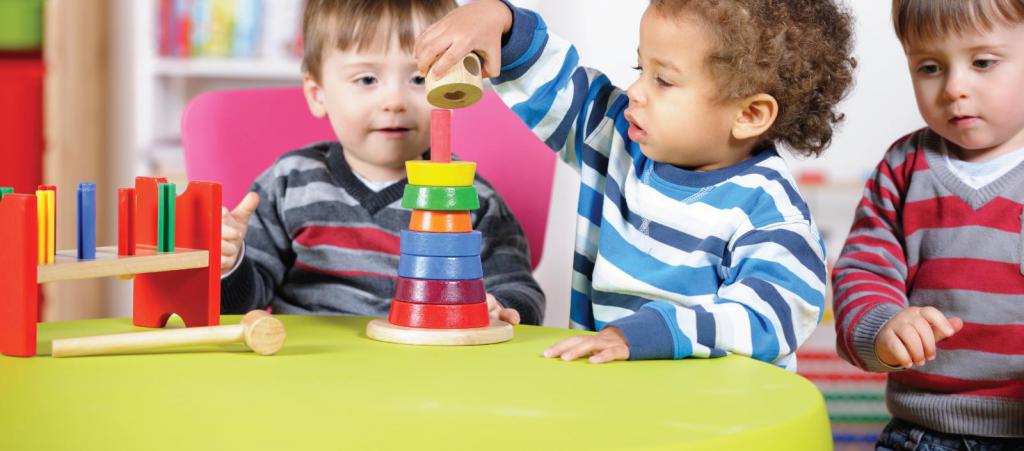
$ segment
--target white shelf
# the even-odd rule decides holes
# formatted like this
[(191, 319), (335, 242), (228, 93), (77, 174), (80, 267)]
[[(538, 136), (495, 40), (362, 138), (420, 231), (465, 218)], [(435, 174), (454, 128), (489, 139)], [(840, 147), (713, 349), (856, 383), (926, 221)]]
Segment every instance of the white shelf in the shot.
[(301, 64), (299, 60), (286, 60), (247, 58), (157, 58), (154, 70), (157, 75), (172, 77), (187, 77), (262, 80), (301, 80)]

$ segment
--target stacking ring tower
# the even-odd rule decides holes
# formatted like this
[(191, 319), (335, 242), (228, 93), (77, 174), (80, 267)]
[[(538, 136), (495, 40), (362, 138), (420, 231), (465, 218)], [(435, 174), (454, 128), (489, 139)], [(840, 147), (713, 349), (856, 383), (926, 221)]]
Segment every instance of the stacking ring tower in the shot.
[(481, 233), (473, 230), (470, 212), (479, 208), (479, 200), (473, 183), (476, 163), (451, 160), (451, 108), (470, 106), (482, 96), (479, 58), (472, 54), (441, 78), (427, 77), (428, 101), (438, 108), (431, 113), (431, 161), (407, 161), (406, 166), (409, 183), (405, 188), (402, 205), (413, 210), (409, 228), (401, 232), (398, 281), (388, 318), (372, 320), (367, 327), (367, 335), (376, 340), (399, 343), (425, 345), (472, 345), (502, 342), (512, 338), (513, 330), (510, 324), (489, 317), (480, 257)]

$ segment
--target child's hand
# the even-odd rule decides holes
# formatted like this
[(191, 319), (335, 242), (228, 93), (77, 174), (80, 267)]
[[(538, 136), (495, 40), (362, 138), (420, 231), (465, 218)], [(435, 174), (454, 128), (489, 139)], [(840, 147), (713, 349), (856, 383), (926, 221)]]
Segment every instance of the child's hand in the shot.
[(939, 310), (932, 307), (908, 307), (890, 319), (878, 334), (875, 340), (875, 351), (880, 361), (890, 366), (901, 366), (908, 369), (914, 365), (921, 366), (928, 360), (934, 359), (936, 354), (936, 343), (959, 332), (963, 326), (963, 321), (956, 317), (946, 318)]
[(589, 363), (603, 363), (618, 360), (627, 360), (630, 354), (627, 341), (621, 331), (616, 327), (611, 326), (605, 328), (595, 335), (579, 335), (568, 338), (557, 343), (544, 351), (543, 355), (547, 358), (561, 357), (563, 361), (571, 361), (590, 354)]
[(249, 192), (233, 211), (229, 212), (226, 207), (222, 207), (222, 237), (221, 246), (222, 250), (221, 261), (221, 273), (223, 274), (231, 270), (239, 256), (246, 233), (249, 219), (259, 204), (259, 195), (253, 192)]
[(487, 293), (486, 296), (489, 314), (491, 318), (503, 321), (513, 325), (518, 325), (521, 320), (520, 315), (517, 310), (510, 308), (504, 308), (491, 293)]
[(417, 59), (420, 72), (426, 75), (431, 69), (435, 75), (442, 75), (468, 54), (475, 51), (483, 60), (483, 77), (494, 77), (500, 73), (501, 56), (500, 55), (502, 35), (510, 31), (512, 24), (512, 14), (509, 8), (497, 0), (479, 0), (456, 9), (428, 28), (419, 36), (414, 53)]

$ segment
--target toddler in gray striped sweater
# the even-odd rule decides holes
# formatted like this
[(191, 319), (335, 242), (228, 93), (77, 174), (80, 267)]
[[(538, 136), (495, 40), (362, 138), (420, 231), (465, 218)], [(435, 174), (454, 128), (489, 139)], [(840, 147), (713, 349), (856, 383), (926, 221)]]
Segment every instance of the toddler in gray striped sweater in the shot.
[[(395, 289), (399, 256), (399, 232), (409, 225), (411, 211), (402, 207), (406, 161), (428, 157), (430, 137), (430, 108), (412, 50), (416, 34), (456, 6), (454, 0), (308, 0), (304, 15), (304, 93), (313, 116), (328, 118), (339, 141), (315, 144), (285, 154), (256, 179), (251, 191), (233, 211), (224, 210), (222, 250), (222, 312), (231, 314), (271, 306), (276, 314), (309, 314), (386, 315)], [(473, 228), (483, 234), (481, 258), (491, 315), (511, 323), (541, 324), (544, 310), (544, 296), (532, 275), (525, 234), (505, 203), (487, 182), (478, 177), (474, 183), (481, 205), (473, 214)]]

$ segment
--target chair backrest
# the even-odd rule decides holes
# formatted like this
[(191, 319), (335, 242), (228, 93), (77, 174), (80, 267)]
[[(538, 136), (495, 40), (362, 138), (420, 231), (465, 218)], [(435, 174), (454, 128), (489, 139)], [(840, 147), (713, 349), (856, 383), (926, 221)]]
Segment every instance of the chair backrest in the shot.
[[(230, 208), (238, 203), (250, 187), (254, 179), (283, 153), (316, 142), (336, 139), (328, 121), (314, 118), (309, 112), (300, 88), (274, 88), (268, 89), (213, 91), (201, 94), (191, 101), (184, 112), (181, 126), (188, 179), (221, 182), (224, 204)], [(453, 152), (465, 161), (476, 161), (479, 173), (497, 189), (523, 227), (529, 243), (532, 267), (536, 268), (542, 254), (555, 166), (555, 156), (491, 91), (478, 104), (453, 112)]]

